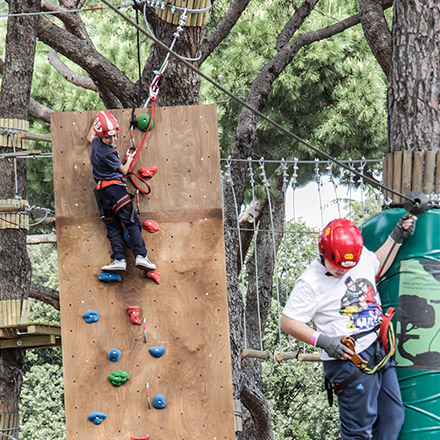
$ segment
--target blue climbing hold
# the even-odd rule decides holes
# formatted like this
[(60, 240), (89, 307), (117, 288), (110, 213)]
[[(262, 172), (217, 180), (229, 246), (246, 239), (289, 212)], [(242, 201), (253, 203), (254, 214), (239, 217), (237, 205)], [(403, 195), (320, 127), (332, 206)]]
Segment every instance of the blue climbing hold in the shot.
[(106, 282), (116, 282), (114, 281), (120, 282), (123, 280), (122, 279), (120, 275), (116, 273), (112, 272), (105, 272), (98, 275), (98, 280)]
[(149, 351), (152, 356), (156, 358), (159, 358), (163, 355), (165, 351), (165, 347), (161, 346), (155, 346), (157, 347), (153, 347), (149, 348)]
[(159, 409), (164, 409), (166, 406), (167, 405), (165, 397), (161, 394), (157, 394), (159, 395), (156, 395), (153, 401), (153, 404), (154, 408)]
[(117, 362), (119, 359), (121, 355), (121, 351), (115, 348), (108, 353), (108, 359), (113, 362)]
[(88, 420), (90, 421), (97, 425), (101, 424), (103, 421), (107, 416), (105, 413), (99, 412), (94, 412), (90, 414), (89, 413)]
[(124, 234), (123, 238), (127, 247), (130, 248), (132, 248), (132, 241), (130, 236), (127, 230)]
[(86, 323), (93, 323), (98, 321), (99, 319), (99, 313), (93, 310), (88, 310), (87, 312), (82, 315), (82, 316)]

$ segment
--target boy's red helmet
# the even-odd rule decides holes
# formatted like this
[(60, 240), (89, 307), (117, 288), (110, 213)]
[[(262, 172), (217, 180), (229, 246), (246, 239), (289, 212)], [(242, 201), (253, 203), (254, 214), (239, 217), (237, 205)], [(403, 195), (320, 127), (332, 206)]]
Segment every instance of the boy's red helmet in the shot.
[(334, 266), (340, 269), (347, 270), (357, 265), (360, 259), (363, 246), (363, 238), (358, 228), (352, 221), (345, 219), (335, 219), (328, 224), (319, 235), (318, 244), (320, 254)]
[(97, 115), (94, 121), (93, 126), (95, 132), (97, 136), (101, 137), (105, 137), (117, 135), (119, 131), (119, 126), (117, 121), (115, 117), (110, 113), (106, 111), (100, 111)]

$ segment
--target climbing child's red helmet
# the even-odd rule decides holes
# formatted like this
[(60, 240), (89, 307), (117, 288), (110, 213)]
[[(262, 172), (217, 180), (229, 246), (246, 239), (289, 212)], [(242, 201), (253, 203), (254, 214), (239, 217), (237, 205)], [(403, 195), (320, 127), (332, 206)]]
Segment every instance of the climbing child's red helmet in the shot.
[(352, 221), (345, 219), (335, 219), (328, 224), (322, 231), (319, 236), (318, 243), (319, 251), (322, 256), (334, 266), (340, 269), (347, 270), (355, 266), (359, 262), (363, 246), (363, 239), (359, 230)]
[(95, 132), (97, 136), (102, 137), (107, 137), (117, 135), (119, 131), (119, 127), (118, 123), (116, 119), (113, 115), (106, 111), (100, 111), (97, 115), (94, 121), (93, 126)]

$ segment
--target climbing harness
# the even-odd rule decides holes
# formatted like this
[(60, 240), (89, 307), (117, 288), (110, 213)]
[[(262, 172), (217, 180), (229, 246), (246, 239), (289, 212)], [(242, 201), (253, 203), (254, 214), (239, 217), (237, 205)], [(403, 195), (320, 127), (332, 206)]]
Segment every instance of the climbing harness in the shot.
[[(337, 395), (342, 394), (345, 388), (351, 384), (363, 374), (373, 374), (382, 370), (394, 354), (396, 347), (396, 340), (391, 320), (395, 313), (395, 309), (391, 306), (382, 316), (381, 323), (370, 329), (355, 335), (344, 337), (341, 342), (354, 351), (356, 340), (373, 332), (379, 330), (378, 337), (375, 342), (376, 346), (375, 353), (368, 362), (363, 359), (357, 354), (353, 355), (351, 361), (355, 364), (358, 369), (355, 373), (343, 381), (332, 383), (325, 377), (325, 389), (327, 390), (329, 405), (332, 406), (333, 400), (333, 392)], [(381, 342), (385, 352), (385, 356), (381, 356)]]

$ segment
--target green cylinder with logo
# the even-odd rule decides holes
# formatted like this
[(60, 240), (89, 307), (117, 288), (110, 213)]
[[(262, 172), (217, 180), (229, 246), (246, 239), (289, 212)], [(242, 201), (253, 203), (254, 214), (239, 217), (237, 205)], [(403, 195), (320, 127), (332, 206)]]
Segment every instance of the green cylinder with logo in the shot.
[[(390, 306), (394, 306), (397, 312), (393, 320), (397, 343), (395, 358), (402, 397), (405, 408), (405, 421), (398, 440), (429, 440), (440, 439), (440, 209), (432, 208), (419, 215), (414, 235), (406, 239), (400, 249), (391, 267), (377, 283), (384, 311)], [(361, 228), (365, 245), (369, 250), (375, 251), (382, 245), (395, 226), (400, 217), (407, 213), (404, 209), (390, 208), (376, 215), (363, 224)]]

